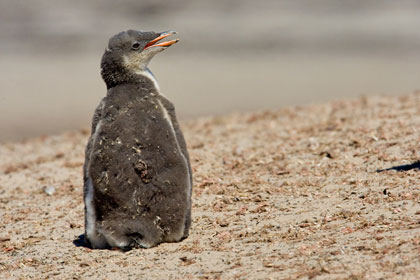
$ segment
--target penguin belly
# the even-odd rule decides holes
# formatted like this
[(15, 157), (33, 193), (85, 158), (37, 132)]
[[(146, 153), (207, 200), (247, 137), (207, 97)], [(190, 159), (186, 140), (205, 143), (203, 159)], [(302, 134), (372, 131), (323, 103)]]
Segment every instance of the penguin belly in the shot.
[(191, 208), (191, 177), (187, 155), (182, 150), (170, 116), (158, 94), (139, 94), (125, 88), (121, 90), (115, 89), (105, 97), (100, 119), (91, 138), (92, 142), (85, 175), (88, 180), (85, 197), (86, 211), (86, 237), (93, 248), (103, 248), (106, 241), (106, 247), (118, 247), (124, 249), (139, 247), (149, 248), (163, 242), (172, 242), (181, 240), (185, 235)]

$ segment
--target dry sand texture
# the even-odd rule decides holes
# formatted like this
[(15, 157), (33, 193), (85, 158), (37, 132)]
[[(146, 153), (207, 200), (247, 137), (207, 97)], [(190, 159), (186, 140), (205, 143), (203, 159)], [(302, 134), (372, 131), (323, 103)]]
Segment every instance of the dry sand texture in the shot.
[[(333, 279), (414, 279), (420, 275), (420, 200), (419, 173), (418, 169), (376, 171), (413, 163), (419, 160), (420, 93), (401, 97), (375, 97), (310, 106), (285, 108), (277, 111), (236, 114), (215, 118), (204, 118), (184, 123), (183, 127), (190, 151), (195, 180), (193, 198), (193, 223), (190, 237), (181, 243), (164, 244), (148, 250), (133, 250), (126, 253), (110, 250), (92, 250), (72, 243), (83, 231), (82, 173), (83, 155), (88, 134), (86, 130), (1, 145), (0, 182), (0, 279), (54, 278), (59, 279)], [(52, 185), (56, 191), (50, 196), (43, 189)]]

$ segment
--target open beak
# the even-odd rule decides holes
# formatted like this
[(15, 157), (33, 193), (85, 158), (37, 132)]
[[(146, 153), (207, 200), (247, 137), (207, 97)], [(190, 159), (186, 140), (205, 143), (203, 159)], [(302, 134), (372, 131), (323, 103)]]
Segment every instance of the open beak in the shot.
[(156, 38), (151, 41), (145, 46), (143, 50), (145, 50), (152, 47), (168, 47), (178, 42), (180, 40), (178, 39), (172, 40), (159, 43), (158, 42), (163, 39), (171, 35), (177, 34), (177, 32), (175, 31), (167, 31), (162, 33), (161, 33), (159, 37)]

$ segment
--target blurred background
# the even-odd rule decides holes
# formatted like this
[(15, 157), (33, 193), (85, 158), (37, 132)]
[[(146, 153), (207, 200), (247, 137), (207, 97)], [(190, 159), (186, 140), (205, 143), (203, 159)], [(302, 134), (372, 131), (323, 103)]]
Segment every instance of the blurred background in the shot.
[(262, 1), (246, 0), (214, 1), (192, 0), (171, 1), (161, 0), (136, 0), (114, 1), (110, 0), (72, 1), (50, 0), (0, 0), (0, 142), (9, 141), (89, 126), (94, 109), (107, 90), (100, 77), (99, 63), (109, 37), (123, 30), (134, 29), (161, 31), (174, 29), (179, 32), (180, 43), (155, 57), (149, 66), (157, 78), (163, 93), (175, 104), (179, 118), (188, 119), (209, 115), (217, 115), (235, 111), (248, 111), (356, 97), (362, 95), (403, 95), (420, 89), (420, 1), (352, 0), (268, 0)]

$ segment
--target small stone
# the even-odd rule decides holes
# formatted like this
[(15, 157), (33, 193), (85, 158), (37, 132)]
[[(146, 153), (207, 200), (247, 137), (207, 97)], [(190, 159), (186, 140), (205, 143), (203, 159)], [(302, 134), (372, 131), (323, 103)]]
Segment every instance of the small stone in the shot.
[(54, 194), (55, 192), (55, 187), (53, 186), (47, 186), (49, 187), (44, 187), (44, 192), (48, 195), (50, 196)]

